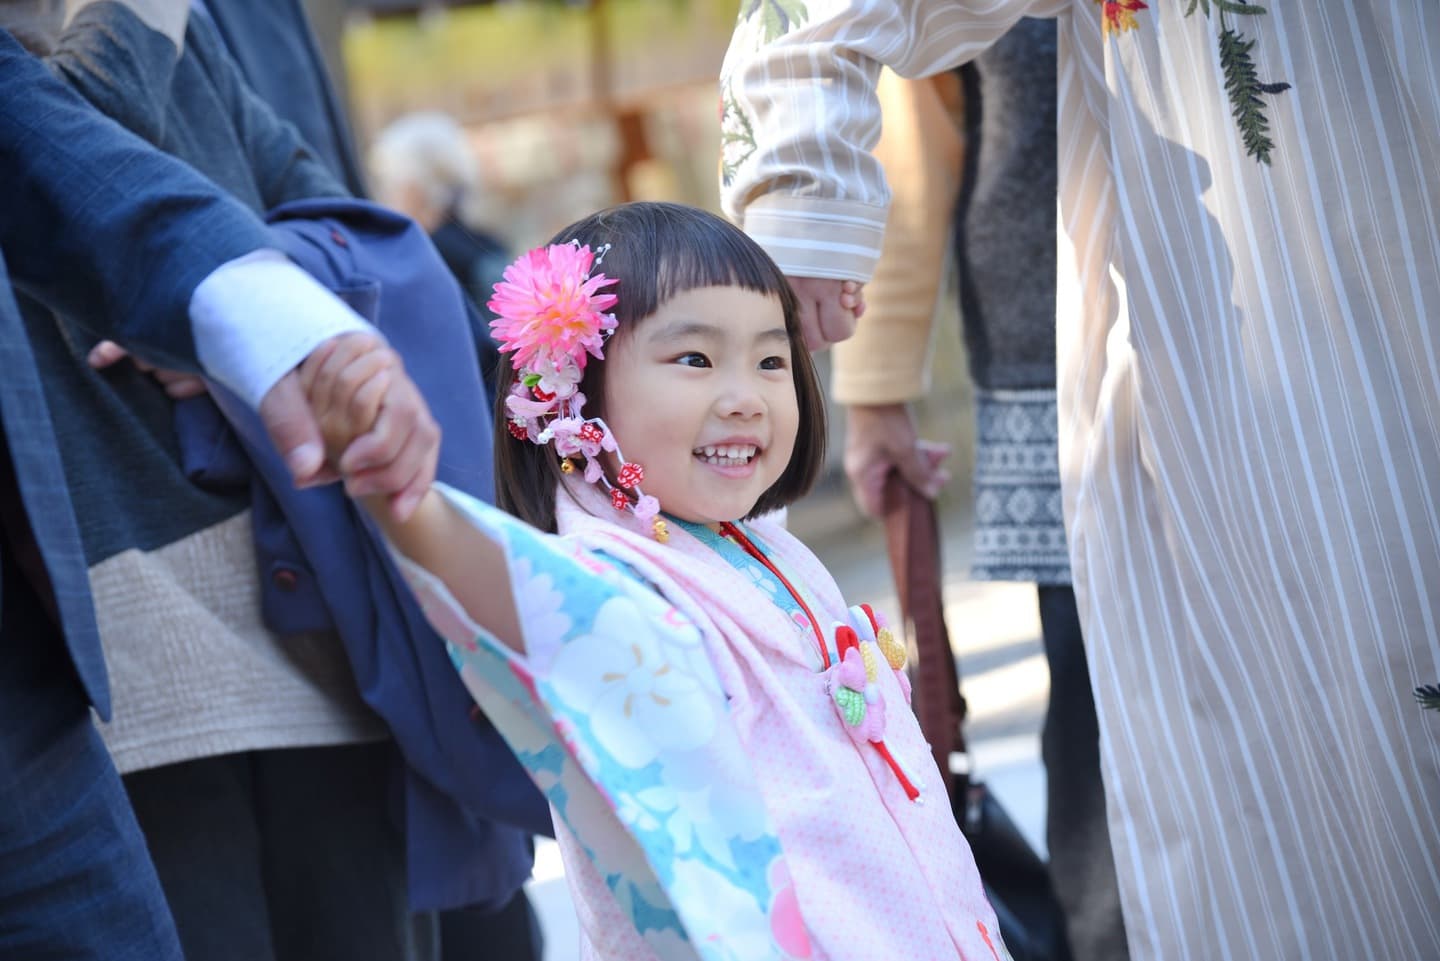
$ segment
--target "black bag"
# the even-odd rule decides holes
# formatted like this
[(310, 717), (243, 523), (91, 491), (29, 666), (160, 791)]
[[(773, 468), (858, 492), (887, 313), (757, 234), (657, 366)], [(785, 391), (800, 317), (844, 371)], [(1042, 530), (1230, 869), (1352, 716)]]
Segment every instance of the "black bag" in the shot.
[(1071, 961), (1062, 913), (1044, 863), (985, 785), (970, 779), (963, 725), (967, 711), (943, 613), (940, 537), (933, 503), (892, 472), (887, 479), (884, 500), (887, 547), (902, 614), (912, 631), (917, 658), (911, 669), (914, 709), (950, 793), (952, 809), (971, 848), (986, 894), (997, 916), (1002, 937), (1015, 961)]

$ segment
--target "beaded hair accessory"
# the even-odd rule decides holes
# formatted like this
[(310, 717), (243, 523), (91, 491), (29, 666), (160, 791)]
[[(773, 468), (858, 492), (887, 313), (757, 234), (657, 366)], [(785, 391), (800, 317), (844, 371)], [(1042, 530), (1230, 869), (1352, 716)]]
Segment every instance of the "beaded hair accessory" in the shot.
[[(507, 427), (513, 439), (543, 446), (553, 444), (565, 474), (575, 472), (574, 457), (584, 457), (583, 479), (602, 485), (616, 511), (631, 510), (641, 521), (650, 521), (655, 538), (664, 544), (669, 537), (658, 500), (642, 492), (644, 470), (640, 464), (626, 461), (610, 429), (601, 418), (584, 416), (585, 396), (578, 390), (588, 358), (603, 359), (603, 343), (614, 331), (617, 319), (608, 311), (619, 301), (615, 293), (601, 292), (619, 281), (592, 271), (599, 266), (610, 245), (595, 249), (575, 241), (532, 249), (507, 267), (487, 306), (498, 316), (490, 325), (500, 352), (509, 355), (518, 377), (506, 399)], [(613, 452), (621, 465), (612, 484), (599, 461), (604, 451)]]

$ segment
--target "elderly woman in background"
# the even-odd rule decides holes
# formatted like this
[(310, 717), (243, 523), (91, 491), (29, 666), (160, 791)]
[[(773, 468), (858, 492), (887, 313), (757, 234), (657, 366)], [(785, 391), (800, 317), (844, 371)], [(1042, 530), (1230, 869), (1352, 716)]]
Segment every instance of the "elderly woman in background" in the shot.
[[(484, 199), (477, 160), (464, 131), (452, 118), (438, 112), (408, 114), (384, 129), (369, 153), (369, 171), (377, 201), (405, 213), (425, 229), (454, 275), (488, 321), (490, 316), (485, 306), (512, 257), (506, 242), (484, 225)], [(492, 373), (498, 356), (488, 339), (477, 345), (487, 386), (493, 391)]]

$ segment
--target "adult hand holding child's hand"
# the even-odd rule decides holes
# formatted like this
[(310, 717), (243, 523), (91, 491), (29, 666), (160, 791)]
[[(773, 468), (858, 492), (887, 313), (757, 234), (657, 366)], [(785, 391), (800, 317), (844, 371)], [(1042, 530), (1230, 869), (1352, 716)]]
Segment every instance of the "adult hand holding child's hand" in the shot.
[(856, 322), (865, 312), (863, 285), (857, 281), (794, 276), (789, 276), (789, 281), (797, 297), (799, 309), (798, 316), (806, 346), (812, 351), (819, 351), (854, 335)]
[(441, 433), (419, 391), (405, 372), (402, 360), (380, 337), (365, 332), (339, 336), (318, 347), (298, 369), (299, 387), (304, 392), (324, 440), (326, 462), (338, 471), (350, 496), (388, 498), (390, 512), (397, 521), (407, 520), (434, 480)]

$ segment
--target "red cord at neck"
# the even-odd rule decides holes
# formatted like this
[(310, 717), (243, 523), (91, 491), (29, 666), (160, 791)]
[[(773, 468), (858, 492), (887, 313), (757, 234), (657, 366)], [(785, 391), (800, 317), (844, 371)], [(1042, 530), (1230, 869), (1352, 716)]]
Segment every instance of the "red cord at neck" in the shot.
[(828, 669), (831, 664), (824, 636), (814, 615), (800, 594), (770, 560), (749, 539), (733, 522), (722, 522), (719, 527), (722, 534), (729, 537), (749, 555), (759, 562), (778, 578), (809, 619), (820, 653), (824, 670)]

